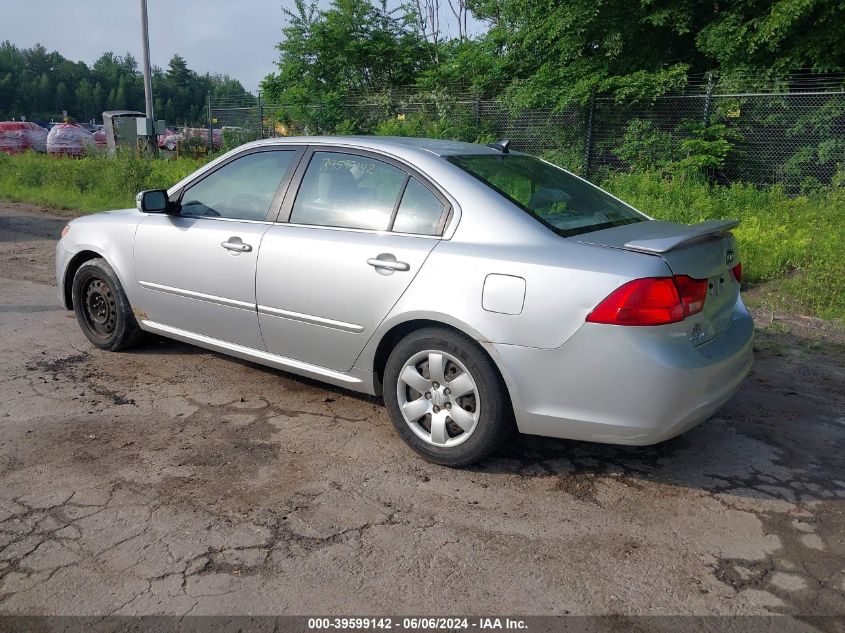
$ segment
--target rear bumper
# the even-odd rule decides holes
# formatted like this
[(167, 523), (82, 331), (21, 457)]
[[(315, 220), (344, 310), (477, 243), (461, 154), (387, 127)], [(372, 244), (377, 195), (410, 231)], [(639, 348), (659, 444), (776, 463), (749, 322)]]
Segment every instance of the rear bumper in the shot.
[(615, 444), (646, 445), (660, 442), (682, 433), (708, 418), (736, 392), (752, 365), (753, 321), (739, 298), (729, 328), (716, 339), (699, 347), (692, 346), (684, 331), (670, 331), (664, 328), (626, 327), (586, 323), (561, 348), (550, 350), (495, 344), (495, 349), (512, 396), (518, 428), (523, 433)]

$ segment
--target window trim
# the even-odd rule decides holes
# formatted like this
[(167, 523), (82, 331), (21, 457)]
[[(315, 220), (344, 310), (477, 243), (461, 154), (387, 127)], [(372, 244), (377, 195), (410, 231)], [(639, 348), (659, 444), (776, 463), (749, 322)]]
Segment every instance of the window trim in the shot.
[[(272, 224), (277, 214), (295, 174), (307, 149), (305, 145), (279, 145), (252, 147), (233, 154), (210, 169), (186, 183), (176, 192), (173, 216), (189, 219), (194, 219), (265, 224)], [(260, 220), (209, 216), (187, 215), (181, 214), (183, 196), (190, 189), (228, 165), (240, 159), (253, 154), (286, 151), (294, 153), (292, 160), (278, 186), (264, 219)]]
[[(297, 226), (372, 233), (388, 233), (407, 236), (441, 239), (444, 231), (452, 215), (453, 210), (450, 201), (427, 177), (410, 165), (391, 156), (370, 150), (331, 145), (309, 145), (300, 160), (285, 194), (275, 223)], [(384, 162), (405, 172), (405, 177), (393, 209), (387, 229), (369, 229), (353, 227), (338, 227), (323, 225), (296, 223), (290, 221), (294, 203), (301, 187), (307, 170), (314, 155), (319, 152), (341, 154), (370, 158)], [(444, 205), (435, 235), (395, 232), (392, 228), (408, 183), (412, 176)]]
[(405, 173), (405, 177), (401, 186), (399, 192), (389, 219), (387, 230), (389, 232), (393, 232), (393, 229), (397, 215), (406, 191), (408, 184), (412, 178), (411, 174), (406, 171)]

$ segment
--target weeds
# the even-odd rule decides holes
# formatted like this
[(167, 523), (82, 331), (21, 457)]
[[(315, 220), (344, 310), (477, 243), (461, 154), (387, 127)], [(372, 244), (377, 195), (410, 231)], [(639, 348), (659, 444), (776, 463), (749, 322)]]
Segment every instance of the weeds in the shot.
[(205, 161), (186, 158), (175, 160), (147, 160), (128, 153), (112, 158), (96, 155), (78, 159), (59, 158), (29, 152), (18, 156), (10, 156), (0, 153), (0, 199), (33, 203), (58, 208), (90, 212), (134, 206), (134, 197), (137, 192), (146, 189), (168, 188), (198, 168)]

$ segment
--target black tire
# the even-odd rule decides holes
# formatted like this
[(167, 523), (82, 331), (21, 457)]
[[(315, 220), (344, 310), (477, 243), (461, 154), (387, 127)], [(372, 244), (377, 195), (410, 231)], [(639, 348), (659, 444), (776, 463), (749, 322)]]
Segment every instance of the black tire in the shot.
[[(512, 408), (505, 384), (491, 359), (477, 343), (463, 334), (443, 328), (426, 328), (410, 333), (398, 343), (389, 356), (384, 373), (384, 400), (394, 425), (401, 438), (415, 451), (427, 460), (442, 465), (452, 467), (464, 467), (480, 461), (495, 452), (513, 435), (515, 428)], [(405, 420), (399, 403), (400, 375), (406, 364), (416, 355), (427, 350), (434, 350), (451, 354), (465, 366), (474, 380), (479, 396), (479, 416), (475, 428), (465, 441), (455, 446), (437, 446), (422, 439), (411, 428), (411, 424)]]
[(84, 334), (96, 347), (111, 351), (120, 351), (130, 348), (140, 341), (144, 333), (139, 327), (125, 293), (110, 265), (102, 258), (94, 258), (82, 264), (74, 275), (72, 287), (72, 303), (77, 320)]

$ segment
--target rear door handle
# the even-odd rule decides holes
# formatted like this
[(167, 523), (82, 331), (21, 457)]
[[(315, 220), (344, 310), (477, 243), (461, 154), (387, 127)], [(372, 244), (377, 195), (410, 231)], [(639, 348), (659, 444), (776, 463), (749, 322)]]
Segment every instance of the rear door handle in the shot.
[(246, 252), (252, 252), (252, 246), (243, 242), (240, 237), (230, 237), (229, 240), (222, 242), (221, 246), (226, 249), (237, 253)]
[(367, 259), (367, 263), (377, 269), (396, 271), (407, 271), (411, 268), (407, 262), (397, 261), (394, 255), (388, 254), (381, 254), (376, 258)]

